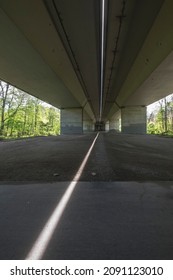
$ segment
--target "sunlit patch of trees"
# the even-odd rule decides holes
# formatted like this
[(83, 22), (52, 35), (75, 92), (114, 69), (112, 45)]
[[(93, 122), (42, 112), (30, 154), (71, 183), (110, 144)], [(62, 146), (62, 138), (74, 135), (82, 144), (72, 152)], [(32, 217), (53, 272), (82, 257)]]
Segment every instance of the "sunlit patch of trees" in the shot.
[(147, 124), (147, 129), (149, 134), (158, 134), (173, 135), (173, 94), (172, 94), (168, 97), (166, 97), (158, 101), (158, 105), (156, 109), (155, 109), (148, 115)]
[(0, 138), (8, 138), (37, 136), (44, 135), (42, 136), (54, 135), (58, 135), (60, 132), (60, 111), (52, 106), (46, 106), (44, 102), (12, 86), (7, 83), (0, 81)]

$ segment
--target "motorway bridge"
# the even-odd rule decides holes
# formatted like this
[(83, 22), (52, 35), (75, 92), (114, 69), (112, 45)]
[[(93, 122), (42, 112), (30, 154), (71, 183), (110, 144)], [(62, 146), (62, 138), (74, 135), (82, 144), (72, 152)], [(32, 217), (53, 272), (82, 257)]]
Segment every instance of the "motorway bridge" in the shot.
[(13, 85), (53, 105), (61, 110), (61, 136), (40, 137), (0, 142), (0, 259), (173, 259), (173, 142), (171, 138), (150, 135), (146, 135), (146, 106), (159, 99), (173, 92), (173, 0), (15, 0), (0, 0), (0, 79)]
[(80, 133), (84, 130), (104, 129), (106, 123), (110, 129), (118, 129), (121, 122), (121, 131), (127, 133), (146, 133), (146, 106), (171, 93), (173, 84), (172, 79), (173, 57), (173, 19), (172, 15), (173, 5), (172, 0), (129, 0), (63, 0), (0, 0), (0, 36), (1, 40), (0, 49), (0, 78), (21, 89), (61, 109), (61, 130), (63, 134), (74, 133)]

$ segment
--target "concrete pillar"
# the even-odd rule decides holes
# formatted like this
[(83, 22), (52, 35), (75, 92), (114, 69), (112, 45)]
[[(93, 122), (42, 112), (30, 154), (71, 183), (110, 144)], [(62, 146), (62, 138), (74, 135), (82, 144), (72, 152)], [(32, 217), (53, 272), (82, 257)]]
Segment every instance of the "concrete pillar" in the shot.
[(122, 133), (139, 134), (146, 134), (146, 107), (144, 106), (130, 106), (128, 107), (123, 107), (121, 110), (121, 117)]
[(90, 132), (94, 131), (94, 124), (92, 120), (84, 120), (83, 123), (83, 131), (86, 132)]
[(94, 131), (94, 123), (93, 121), (87, 113), (86, 111), (83, 111), (83, 132), (85, 133)]
[(110, 120), (109, 123), (109, 130), (113, 130), (120, 131), (120, 119), (118, 118), (116, 119)]
[(67, 108), (61, 110), (61, 134), (82, 134), (83, 132), (83, 109), (81, 108)]
[(110, 123), (108, 120), (105, 124), (105, 131), (109, 131)]
[(114, 130), (118, 132), (122, 131), (121, 130), (121, 110), (118, 110), (109, 120), (109, 130)]

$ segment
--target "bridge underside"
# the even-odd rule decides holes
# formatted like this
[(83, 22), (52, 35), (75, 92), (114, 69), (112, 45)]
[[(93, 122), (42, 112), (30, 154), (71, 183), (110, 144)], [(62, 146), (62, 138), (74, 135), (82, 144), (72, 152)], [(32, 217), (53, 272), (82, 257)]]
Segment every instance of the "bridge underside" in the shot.
[[(73, 2), (56, 0), (15, 0), (0, 0), (0, 35), (1, 39), (0, 50), (0, 78), (21, 89), (63, 110), (62, 125), (67, 132), (67, 126), (73, 132), (93, 129), (95, 123), (111, 123), (110, 127), (116, 126), (117, 120), (116, 115), (121, 116), (122, 131), (126, 130), (128, 117), (128, 132), (136, 132), (145, 133), (144, 123), (145, 112), (144, 108), (151, 103), (171, 93), (173, 88), (172, 72), (173, 68), (173, 19), (172, 15), (173, 5), (172, 0), (148, 0), (140, 2), (136, 0), (129, 1), (113, 0), (105, 1), (104, 18), (104, 27), (102, 23), (102, 2), (98, 0), (74, 0)], [(81, 127), (76, 129), (82, 119)], [(78, 110), (78, 121), (76, 114)], [(70, 121), (68, 116), (70, 111)]]
[[(47, 235), (40, 247), (44, 250), (41, 259), (72, 259), (76, 260), (87, 259), (125, 259), (166, 259), (173, 260), (173, 225), (172, 221), (173, 205), (173, 143), (171, 138), (148, 135), (131, 135), (135, 134), (146, 134), (146, 106), (172, 92), (173, 86), (172, 74), (173, 70), (173, 0), (123, 0), (105, 0), (104, 27), (102, 23), (102, 0), (0, 0), (0, 78), (5, 81), (61, 109), (61, 134), (80, 134), (84, 131), (101, 130), (111, 130), (107, 133), (101, 132), (96, 139), (96, 132), (83, 135), (66, 135), (46, 137), (38, 137), (11, 141), (5, 140), (0, 142), (0, 219), (1, 223), (0, 240), (0, 259), (25, 259), (45, 227)], [(69, 200), (63, 213), (58, 211), (59, 220), (55, 219), (53, 209), (62, 209), (62, 201), (67, 203), (66, 196)], [(54, 228), (50, 230), (50, 216), (53, 217)], [(120, 128), (123, 133), (116, 133)]]

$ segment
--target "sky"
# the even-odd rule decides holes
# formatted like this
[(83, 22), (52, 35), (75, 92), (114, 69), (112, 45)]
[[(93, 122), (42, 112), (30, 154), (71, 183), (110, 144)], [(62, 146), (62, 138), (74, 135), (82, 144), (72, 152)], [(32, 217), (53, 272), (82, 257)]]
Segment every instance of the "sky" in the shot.
[[(159, 101), (164, 100), (162, 99), (159, 100), (153, 103), (148, 106), (147, 107), (147, 114), (151, 114), (153, 111), (158, 110), (160, 105), (159, 106)], [(166, 97), (167, 102), (168, 101), (172, 100), (170, 99), (173, 98), (173, 93), (171, 94), (167, 96)]]

